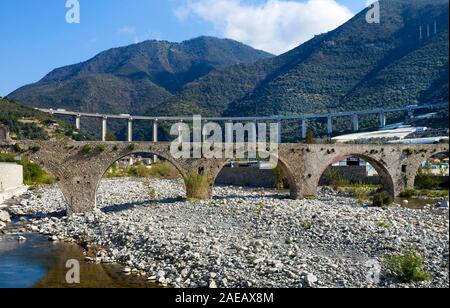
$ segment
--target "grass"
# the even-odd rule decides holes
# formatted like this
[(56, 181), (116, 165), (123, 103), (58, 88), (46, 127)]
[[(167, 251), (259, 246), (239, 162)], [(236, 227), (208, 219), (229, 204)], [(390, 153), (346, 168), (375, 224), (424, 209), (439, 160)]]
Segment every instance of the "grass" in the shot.
[(265, 207), (265, 205), (263, 201), (261, 201), (258, 206), (258, 207), (256, 211), (258, 215), (261, 215)]
[(413, 250), (407, 250), (401, 253), (388, 256), (384, 258), (384, 263), (390, 274), (395, 278), (405, 283), (428, 281), (432, 280), (433, 276), (429, 273), (424, 270), (424, 265), (425, 259), (417, 252)]
[(391, 227), (391, 225), (383, 221), (379, 221), (378, 223), (377, 221), (377, 224), (379, 227), (387, 229)]
[(309, 221), (302, 221), (301, 224), (302, 228), (306, 231), (311, 230), (313, 226), (313, 223)]
[(348, 184), (340, 188), (336, 189), (341, 192), (343, 192), (350, 193), (353, 197), (357, 199), (359, 204), (364, 204), (368, 203), (372, 201), (372, 197), (381, 187), (380, 185), (360, 184)]
[(189, 199), (194, 199), (192, 200), (201, 199), (206, 199), (209, 195), (209, 191), (210, 187), (209, 182), (207, 178), (207, 176), (198, 174), (190, 174), (192, 175), (185, 176), (184, 179), (185, 182), (187, 195)]
[(105, 177), (109, 178), (132, 177), (150, 178), (167, 179), (176, 179), (181, 177), (177, 169), (168, 162), (159, 161), (148, 168), (143, 165), (135, 165), (125, 169), (119, 168), (116, 163), (109, 169), (105, 176)]
[(382, 191), (382, 192), (377, 193), (373, 196), (372, 205), (375, 207), (381, 207), (386, 206), (392, 204), (394, 200), (393, 199), (386, 191)]
[(87, 155), (89, 155), (93, 153), (93, 150), (91, 145), (86, 144), (86, 145), (83, 146), (81, 150), (82, 154)]
[(418, 189), (411, 189), (413, 190), (408, 190), (401, 193), (400, 196), (402, 198), (424, 197), (448, 198), (449, 196), (449, 191), (447, 190), (442, 189), (438, 190)]

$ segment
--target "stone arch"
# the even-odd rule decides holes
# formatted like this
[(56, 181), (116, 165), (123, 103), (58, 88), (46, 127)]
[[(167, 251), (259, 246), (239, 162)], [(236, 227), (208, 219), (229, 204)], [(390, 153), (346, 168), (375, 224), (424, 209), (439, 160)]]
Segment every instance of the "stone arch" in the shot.
[(434, 151), (433, 152), (433, 153), (418, 157), (415, 158), (411, 165), (411, 174), (410, 174), (408, 182), (406, 186), (407, 189), (414, 189), (417, 175), (418, 175), (419, 171), (420, 168), (423, 162), (429, 160), (433, 157), (439, 155), (445, 155), (449, 158), (449, 149), (438, 149)]
[(171, 159), (166, 155), (156, 151), (141, 149), (138, 149), (124, 153), (121, 153), (118, 155), (112, 157), (108, 160), (101, 164), (101, 172), (100, 172), (96, 182), (94, 194), (95, 202), (95, 209), (97, 206), (97, 198), (96, 198), (101, 181), (106, 173), (107, 173), (108, 169), (112, 166), (118, 161), (125, 157), (138, 154), (144, 154), (155, 155), (159, 157), (157, 158), (163, 159), (168, 162), (177, 170), (179, 174), (181, 179), (183, 179), (183, 186), (186, 193), (186, 189), (185, 180), (186, 172), (176, 162)]
[[(291, 167), (289, 165), (285, 159), (279, 155), (271, 158), (275, 158), (278, 162), (278, 165), (283, 169), (284, 174), (287, 178), (289, 184), (290, 196), (291, 199), (299, 199), (299, 193), (300, 189), (299, 189), (297, 181), (295, 181), (295, 177)], [(222, 170), (224, 169), (226, 165), (236, 159), (227, 159), (220, 165), (221, 166), (214, 171), (211, 178), (211, 197), (212, 195), (212, 190), (215, 185), (217, 178)]]
[(317, 192), (319, 186), (319, 182), (322, 176), (325, 172), (329, 166), (333, 164), (343, 160), (349, 157), (357, 157), (364, 160), (370, 164), (377, 172), (380, 178), (382, 184), (384, 188), (391, 196), (395, 197), (397, 193), (396, 183), (393, 176), (386, 166), (382, 162), (368, 154), (364, 153), (364, 154), (356, 152), (350, 152), (348, 153), (342, 153), (330, 159), (323, 164), (317, 173), (313, 177), (313, 181), (315, 192)]

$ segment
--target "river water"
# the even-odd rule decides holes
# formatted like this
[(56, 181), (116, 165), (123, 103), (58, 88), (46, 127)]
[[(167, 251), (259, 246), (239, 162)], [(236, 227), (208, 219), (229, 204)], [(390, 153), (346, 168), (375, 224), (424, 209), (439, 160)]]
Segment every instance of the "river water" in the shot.
[[(143, 279), (123, 274), (123, 267), (116, 264), (96, 264), (84, 262), (84, 257), (82, 249), (76, 244), (64, 243), (53, 243), (43, 236), (32, 234), (24, 234), (27, 240), (23, 242), (18, 242), (18, 235), (0, 235), (0, 288), (86, 288), (90, 287), (95, 288), (154, 288), (158, 286), (147, 282)], [(68, 269), (65, 267), (67, 260), (74, 259), (80, 261), (80, 284), (68, 284), (66, 281), (66, 274)]]

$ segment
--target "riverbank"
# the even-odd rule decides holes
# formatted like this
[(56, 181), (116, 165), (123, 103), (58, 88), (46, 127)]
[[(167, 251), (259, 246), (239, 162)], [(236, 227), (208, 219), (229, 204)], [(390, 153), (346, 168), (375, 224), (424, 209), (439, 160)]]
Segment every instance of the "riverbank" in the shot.
[[(127, 271), (142, 275), (151, 281), (179, 287), (449, 287), (448, 263), (449, 253), (449, 209), (430, 208), (415, 210), (392, 207), (387, 209), (363, 207), (353, 198), (338, 195), (327, 189), (323, 189), (316, 200), (290, 200), (266, 190), (244, 190), (232, 187), (216, 187), (214, 200), (192, 202), (184, 202), (181, 182), (171, 180), (152, 180), (148, 182), (125, 179), (102, 181), (98, 197), (99, 210), (89, 215), (79, 215), (68, 218), (63, 216), (64, 203), (60, 191), (52, 185), (33, 191), (18, 205), (10, 207), (9, 211), (27, 221), (29, 230), (43, 234), (55, 240), (68, 241), (87, 241), (95, 247), (105, 247), (91, 260), (99, 262), (117, 261), (128, 267)], [(406, 248), (413, 248), (425, 257), (425, 269), (433, 275), (432, 281), (416, 283), (402, 283), (390, 277), (383, 267), (379, 283), (367, 279), (374, 261), (382, 264), (385, 256), (402, 251)]]

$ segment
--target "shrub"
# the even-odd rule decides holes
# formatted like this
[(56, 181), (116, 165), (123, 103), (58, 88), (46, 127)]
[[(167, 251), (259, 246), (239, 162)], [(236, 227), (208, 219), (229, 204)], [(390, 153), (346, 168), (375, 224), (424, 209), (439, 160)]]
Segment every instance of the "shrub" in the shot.
[(376, 207), (381, 207), (392, 204), (393, 200), (394, 201), (392, 197), (385, 191), (381, 191), (383, 192), (378, 193), (373, 196), (373, 206)]
[(325, 171), (324, 176), (329, 179), (329, 184), (332, 188), (336, 190), (340, 187), (344, 186), (348, 184), (346, 180), (335, 170), (331, 167), (330, 167)]
[(38, 165), (34, 163), (33, 163), (26, 159), (23, 159), (18, 163), (23, 166), (23, 169), (24, 183), (31, 186), (43, 184), (52, 184), (56, 181), (51, 177)]
[(412, 148), (408, 148), (404, 150), (404, 153), (408, 156), (410, 156), (414, 154), (414, 150)]
[(276, 188), (279, 189), (284, 189), (288, 187), (289, 186), (287, 177), (286, 177), (282, 168), (279, 163), (275, 169), (273, 169), (273, 173), (275, 178)]
[(16, 161), (14, 155), (10, 154), (0, 154), (0, 162), (17, 163), (23, 166), (23, 170), (24, 184), (32, 186), (36, 185), (45, 184), (52, 184), (56, 181), (51, 177), (38, 165), (29, 161), (29, 160), (24, 158), (19, 161)]
[(403, 198), (410, 198), (416, 195), (417, 195), (418, 192), (417, 191), (412, 189), (413, 190), (407, 190), (400, 193), (400, 197)]
[(40, 147), (38, 146), (33, 146), (29, 148), (29, 152), (30, 150), (32, 153), (36, 153), (40, 151)]
[(305, 231), (307, 231), (311, 229), (312, 229), (313, 225), (312, 222), (308, 221), (303, 221), (302, 220), (301, 225)]
[(157, 178), (170, 179), (176, 179), (180, 177), (180, 175), (177, 169), (171, 164), (167, 162), (158, 161), (157, 163), (153, 164), (151, 169), (148, 171), (150, 171), (150, 175), (149, 177)]
[(81, 150), (81, 152), (85, 155), (87, 155), (92, 154), (93, 150), (91, 146), (92, 145), (87, 144), (83, 146)]
[(435, 189), (439, 189), (440, 183), (438, 179), (432, 175), (429, 175), (421, 173), (422, 174), (417, 175), (415, 183), (415, 186), (419, 189), (428, 189), (430, 190)]
[(428, 281), (432, 280), (432, 275), (424, 270), (424, 258), (418, 253), (412, 250), (407, 250), (402, 253), (389, 256), (384, 259), (385, 266), (389, 271), (391, 275), (405, 283), (415, 282)]
[(106, 146), (102, 144), (97, 146), (97, 150), (99, 153), (103, 153), (106, 149)]
[(136, 145), (134, 144), (129, 144), (128, 147), (129, 152), (130, 151), (134, 151), (136, 149)]
[(130, 168), (128, 174), (131, 176), (139, 177), (143, 178), (150, 177), (151, 173), (150, 169), (143, 165), (135, 165)]
[(192, 174), (184, 177), (185, 184), (186, 186), (186, 190), (188, 198), (193, 199), (204, 199), (208, 197), (209, 195), (209, 182), (206, 176), (204, 175), (196, 174)]

